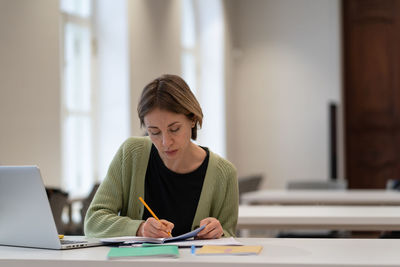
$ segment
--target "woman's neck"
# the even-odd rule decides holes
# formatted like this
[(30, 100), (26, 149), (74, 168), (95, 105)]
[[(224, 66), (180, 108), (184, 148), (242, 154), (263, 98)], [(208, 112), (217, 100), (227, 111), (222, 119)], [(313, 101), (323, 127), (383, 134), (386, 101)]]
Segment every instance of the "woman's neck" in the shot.
[(166, 167), (172, 171), (180, 174), (189, 173), (197, 169), (203, 162), (207, 154), (205, 150), (199, 146), (191, 142), (188, 148), (182, 156), (178, 159), (172, 160), (170, 161), (162, 159)]

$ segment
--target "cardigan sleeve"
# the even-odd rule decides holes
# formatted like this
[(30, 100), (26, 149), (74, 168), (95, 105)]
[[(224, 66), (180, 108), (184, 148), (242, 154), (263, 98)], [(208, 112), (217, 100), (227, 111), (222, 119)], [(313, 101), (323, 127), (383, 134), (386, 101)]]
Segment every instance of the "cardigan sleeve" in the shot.
[(106, 177), (98, 189), (92, 202), (89, 207), (85, 217), (84, 230), (86, 236), (93, 237), (108, 237), (119, 236), (136, 235), (137, 230), (143, 221), (138, 219), (135, 220), (127, 216), (121, 216), (121, 211), (126, 204), (129, 192), (125, 193), (123, 191), (130, 187), (127, 181), (131, 179), (132, 166), (125, 166), (125, 165), (133, 162), (133, 160), (129, 160), (123, 143), (111, 163)]
[(210, 152), (210, 159), (199, 202), (193, 222), (192, 229), (196, 229), (204, 218), (211, 217), (218, 219), (223, 229), (223, 236), (228, 237), (235, 236), (238, 217), (238, 210), (239, 200), (237, 174), (236, 169), (233, 164), (214, 153)]
[(225, 193), (224, 195), (222, 207), (218, 216), (218, 220), (220, 221), (224, 233), (223, 237), (230, 237), (236, 235), (236, 228), (238, 217), (238, 213), (239, 197), (238, 188), (237, 173), (235, 167), (229, 163), (229, 168), (225, 168), (226, 176), (226, 184)]

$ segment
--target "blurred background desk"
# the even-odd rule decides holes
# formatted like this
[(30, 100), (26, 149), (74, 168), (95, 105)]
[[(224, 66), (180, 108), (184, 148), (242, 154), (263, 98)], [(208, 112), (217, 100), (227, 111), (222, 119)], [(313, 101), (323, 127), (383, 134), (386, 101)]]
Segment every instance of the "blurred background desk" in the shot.
[(319, 190), (312, 189), (308, 190), (263, 190), (245, 193), (241, 196), (241, 204), (267, 204), (296, 205), (400, 205), (400, 194), (398, 191), (388, 190), (366, 190), (362, 189), (346, 190)]
[(341, 230), (383, 231), (392, 230), (400, 230), (400, 207), (396, 206), (273, 206), (269, 205), (245, 206), (239, 206), (238, 229), (273, 229), (277, 230), (292, 229), (318, 229)]

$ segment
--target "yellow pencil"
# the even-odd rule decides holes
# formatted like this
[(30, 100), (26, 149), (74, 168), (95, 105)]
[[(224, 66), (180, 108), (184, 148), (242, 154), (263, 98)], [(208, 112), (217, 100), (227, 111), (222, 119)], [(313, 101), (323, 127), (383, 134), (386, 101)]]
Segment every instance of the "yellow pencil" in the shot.
[[(147, 204), (143, 199), (142, 197), (139, 197), (139, 199), (147, 209), (154, 218), (158, 221), (160, 221), (159, 219)], [(169, 236), (172, 236), (170, 232), (168, 232)]]

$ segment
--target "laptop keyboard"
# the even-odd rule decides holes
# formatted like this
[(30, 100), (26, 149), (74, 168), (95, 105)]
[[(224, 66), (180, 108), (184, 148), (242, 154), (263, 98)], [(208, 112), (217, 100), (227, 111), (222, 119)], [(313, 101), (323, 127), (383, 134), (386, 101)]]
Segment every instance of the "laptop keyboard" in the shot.
[(71, 240), (66, 240), (62, 239), (60, 240), (62, 245), (76, 244), (87, 243), (89, 242), (85, 241)]

